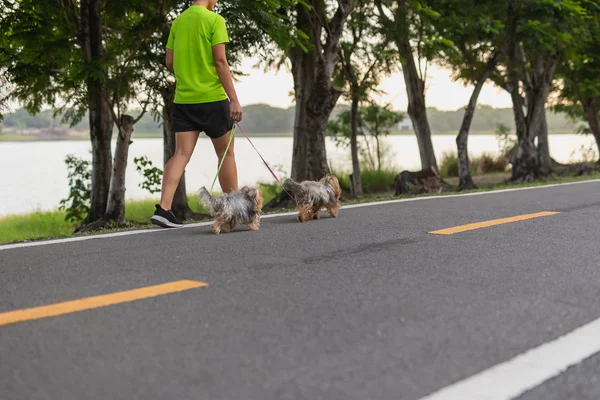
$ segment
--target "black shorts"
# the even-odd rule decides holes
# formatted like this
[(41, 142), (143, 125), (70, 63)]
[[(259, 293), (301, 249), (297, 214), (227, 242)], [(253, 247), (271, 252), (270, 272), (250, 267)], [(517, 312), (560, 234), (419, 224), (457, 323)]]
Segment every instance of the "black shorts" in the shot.
[(172, 129), (175, 133), (179, 132), (196, 131), (201, 131), (211, 138), (215, 139), (223, 136), (233, 128), (233, 122), (230, 117), (230, 101), (228, 99), (216, 102), (193, 104), (173, 104), (172, 121)]

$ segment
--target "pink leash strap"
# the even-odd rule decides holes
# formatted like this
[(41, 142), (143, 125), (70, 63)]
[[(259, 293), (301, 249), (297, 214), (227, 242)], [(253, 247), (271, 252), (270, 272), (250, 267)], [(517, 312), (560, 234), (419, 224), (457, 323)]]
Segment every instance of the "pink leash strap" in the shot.
[(279, 179), (265, 160), (255, 146), (248, 136), (244, 129), (238, 124), (240, 123), (236, 123), (236, 124), (242, 133), (250, 143), (257, 153), (261, 159), (276, 181), (281, 185), (281, 181)]
[(278, 177), (276, 175), (267, 162), (262, 156), (249, 137), (245, 131), (239, 124), (240, 123), (236, 123), (236, 124), (239, 129), (249, 142), (261, 159), (271, 174), (277, 182), (282, 188), (290, 197), (293, 201), (295, 201), (294, 197), (284, 188), (283, 187), (282, 183)]

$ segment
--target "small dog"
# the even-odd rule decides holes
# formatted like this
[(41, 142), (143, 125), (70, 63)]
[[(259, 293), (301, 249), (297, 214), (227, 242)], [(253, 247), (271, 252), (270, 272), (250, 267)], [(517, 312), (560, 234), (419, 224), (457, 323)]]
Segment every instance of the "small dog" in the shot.
[(296, 206), (298, 211), (298, 221), (301, 222), (319, 218), (319, 211), (323, 208), (327, 210), (331, 217), (337, 217), (340, 206), (341, 190), (338, 179), (334, 176), (328, 175), (318, 181), (305, 181), (299, 183), (287, 178), (283, 183), (283, 187), (291, 194), (296, 202)]
[(200, 202), (207, 207), (211, 214), (215, 219), (212, 229), (215, 234), (231, 232), (237, 224), (245, 224), (251, 230), (258, 230), (260, 227), (260, 215), (263, 203), (263, 196), (260, 189), (252, 188), (245, 186), (239, 190), (217, 197), (213, 197), (204, 186), (198, 192)]

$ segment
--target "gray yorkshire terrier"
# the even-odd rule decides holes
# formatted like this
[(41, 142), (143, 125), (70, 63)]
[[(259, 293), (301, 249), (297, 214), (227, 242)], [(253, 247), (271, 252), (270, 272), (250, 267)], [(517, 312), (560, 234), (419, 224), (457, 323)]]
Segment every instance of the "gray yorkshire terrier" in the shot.
[(299, 183), (287, 178), (283, 183), (283, 187), (292, 195), (295, 201), (298, 212), (298, 221), (301, 222), (319, 218), (319, 210), (326, 209), (331, 217), (337, 217), (340, 206), (341, 190), (338, 179), (334, 176), (328, 175), (318, 181), (305, 181)]
[(260, 226), (260, 217), (263, 201), (263, 196), (260, 189), (250, 188), (246, 186), (239, 190), (217, 197), (213, 197), (204, 186), (198, 192), (200, 202), (208, 208), (211, 214), (215, 219), (212, 229), (215, 234), (223, 232), (227, 233), (233, 230), (237, 224), (245, 224), (251, 230), (258, 230)]

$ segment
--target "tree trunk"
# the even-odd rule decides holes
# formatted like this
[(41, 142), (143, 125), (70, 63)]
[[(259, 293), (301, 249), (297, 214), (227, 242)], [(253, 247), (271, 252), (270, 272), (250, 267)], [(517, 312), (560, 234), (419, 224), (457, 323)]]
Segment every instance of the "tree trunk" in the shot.
[(552, 171), (552, 160), (550, 156), (549, 144), (548, 129), (546, 114), (544, 109), (544, 113), (540, 117), (539, 129), (537, 137), (538, 137), (538, 160), (540, 167), (542, 175), (549, 175)]
[[(99, 79), (91, 76), (86, 77), (86, 85), (88, 100), (90, 135), (92, 146), (92, 181), (90, 210), (83, 224), (102, 218), (106, 210), (112, 169), (112, 158), (111, 143), (113, 124), (105, 81), (105, 71), (101, 71), (103, 77)], [(84, 64), (98, 68), (102, 64), (102, 29), (100, 0), (82, 0), (80, 4), (80, 24), (79, 40), (82, 45)]]
[(121, 225), (125, 223), (125, 197), (126, 187), (125, 182), (128, 157), (131, 138), (134, 128), (134, 121), (133, 117), (123, 114), (119, 126), (119, 133), (116, 146), (109, 192), (107, 207), (104, 218), (108, 221), (114, 221), (117, 225)]
[(517, 149), (511, 160), (512, 166), (512, 173), (511, 180), (517, 182), (533, 182), (540, 174), (539, 166), (534, 141), (528, 137), (527, 121), (523, 109), (523, 101), (516, 86), (512, 86), (510, 91), (513, 105), (513, 112), (515, 120), (518, 142)]
[[(586, 117), (590, 130), (594, 137), (598, 148), (598, 153), (600, 158), (600, 123), (598, 116), (599, 111), (598, 107), (599, 97), (592, 97), (587, 103), (584, 107), (586, 115)], [(600, 159), (598, 161), (600, 164)]]
[(355, 197), (362, 196), (363, 192), (360, 168), (360, 161), (358, 153), (358, 130), (359, 108), (359, 103), (361, 95), (361, 87), (354, 67), (349, 59), (342, 58), (341, 62), (343, 66), (343, 71), (346, 76), (346, 78), (349, 82), (351, 95), (350, 124), (350, 142), (352, 166), (352, 173), (350, 176), (351, 196)]
[(533, 88), (533, 92), (528, 97), (529, 103), (526, 121), (527, 125), (527, 132), (528, 142), (529, 140), (532, 144), (537, 136), (538, 140), (537, 163), (539, 167), (537, 175), (542, 176), (548, 175), (551, 171), (552, 167), (549, 151), (548, 134), (548, 130), (546, 117), (545, 106), (550, 87), (550, 84), (543, 83), (538, 87)]
[(527, 118), (528, 126), (528, 134), (531, 139), (538, 138), (538, 161), (542, 175), (547, 175), (551, 173), (552, 169), (552, 162), (550, 155), (548, 137), (548, 129), (545, 108), (547, 98), (551, 88), (554, 72), (556, 68), (558, 55), (554, 58), (544, 59), (539, 56), (532, 58), (532, 78), (531, 93), (528, 94), (528, 102), (527, 106), (528, 110)]
[[(112, 117), (106, 103), (106, 98), (100, 94), (90, 101), (90, 132), (92, 147), (92, 182), (90, 204), (90, 210), (84, 224), (95, 220), (101, 218), (106, 210), (112, 170), (112, 150), (111, 146), (112, 132)], [(97, 103), (104, 103), (104, 106)]]
[(376, 144), (377, 162), (377, 171), (381, 171), (382, 169), (382, 153), (381, 148), (380, 137), (378, 133), (377, 135), (375, 135)]
[[(331, 113), (342, 91), (330, 85), (331, 75), (327, 70), (331, 67), (318, 62), (318, 58), (310, 53), (302, 53), (292, 58), (292, 71), (294, 79), (296, 95), (296, 113), (294, 127), (294, 139), (292, 159), (292, 179), (299, 181), (308, 180), (318, 180), (329, 173), (325, 143), (325, 135), (327, 123)], [(332, 59), (327, 64), (336, 62)]]
[(295, 93), (295, 114), (293, 136), (293, 148), (292, 157), (291, 178), (296, 180), (301, 179), (308, 175), (306, 171), (308, 163), (308, 137), (309, 133), (308, 122), (308, 118), (306, 110), (306, 103), (312, 91), (312, 82), (314, 81), (316, 72), (316, 66), (312, 64), (309, 55), (304, 53), (301, 49), (293, 49), (291, 59)]
[[(541, 175), (537, 154), (537, 150), (534, 143), (534, 137), (530, 136), (531, 119), (536, 108), (532, 99), (534, 92), (530, 87), (531, 83), (524, 65), (524, 56), (518, 44), (513, 40), (510, 44), (510, 49), (508, 61), (508, 69), (511, 73), (505, 88), (511, 96), (517, 136), (518, 140), (517, 148), (511, 159), (512, 169), (512, 173), (511, 180), (517, 182), (531, 182)], [(525, 115), (525, 107), (524, 100), (519, 91), (519, 83), (522, 78), (525, 82), (527, 100), (527, 115)], [(516, 71), (522, 71), (518, 75)]]
[(331, 76), (324, 71), (322, 66), (318, 66), (319, 70), (315, 84), (306, 106), (306, 114), (308, 118), (308, 135), (304, 135), (308, 142), (308, 162), (304, 170), (304, 176), (298, 176), (298, 180), (319, 180), (330, 172), (327, 161), (326, 144), (326, 129), (329, 118), (334, 107), (342, 91), (331, 86)]
[(351, 107), (351, 134), (350, 138), (351, 146), (352, 168), (351, 182), (352, 196), (356, 197), (363, 195), (363, 191), (361, 179), (360, 164), (358, 153), (358, 96), (353, 96)]
[(437, 163), (433, 147), (431, 136), (431, 131), (427, 115), (424, 89), (424, 81), (420, 78), (417, 70), (410, 43), (407, 37), (405, 40), (400, 38), (396, 41), (401, 59), (401, 63), (406, 87), (408, 102), (408, 113), (411, 119), (417, 138), (422, 167), (423, 170), (432, 168), (438, 169)]
[[(162, 89), (163, 107), (162, 115), (163, 119), (163, 145), (164, 151), (163, 153), (165, 165), (174, 154), (176, 149), (176, 136), (171, 127), (171, 119), (173, 106), (174, 92), (174, 86)], [(185, 176), (185, 171), (176, 189), (172, 204), (172, 211), (178, 219), (183, 220), (200, 219), (203, 215), (195, 213), (189, 207), (186, 189)]]
[(470, 170), (470, 164), (468, 154), (468, 136), (476, 108), (478, 97), (485, 82), (489, 77), (494, 69), (502, 52), (497, 50), (488, 62), (484, 70), (478, 78), (466, 109), (460, 129), (456, 139), (458, 159), (459, 181), (458, 191), (465, 190), (476, 189), (477, 187), (473, 181)]
[(411, 6), (407, 0), (397, 0), (397, 7), (391, 19), (384, 10), (382, 0), (377, 0), (375, 4), (379, 11), (380, 23), (390, 31), (398, 50), (406, 87), (408, 102), (408, 112), (416, 135), (423, 171), (432, 168), (438, 169), (437, 163), (431, 138), (431, 131), (427, 116), (426, 107), (424, 82), (419, 73), (415, 62), (411, 44), (410, 20)]
[(545, 107), (548, 95), (550, 91), (554, 74), (557, 64), (558, 54), (546, 60), (539, 56), (532, 57), (531, 63), (532, 65), (531, 83), (525, 86), (530, 86), (527, 95), (527, 134), (529, 141), (533, 143), (536, 137), (538, 138), (538, 144), (537, 161), (538, 167), (537, 176), (546, 176), (552, 172), (552, 162), (550, 155), (548, 137), (548, 129), (546, 117)]

